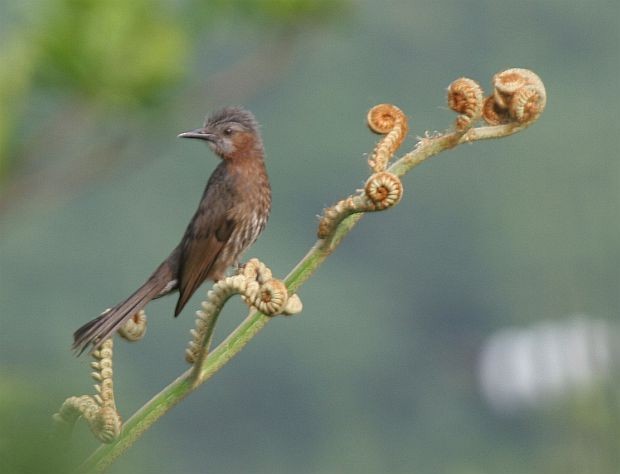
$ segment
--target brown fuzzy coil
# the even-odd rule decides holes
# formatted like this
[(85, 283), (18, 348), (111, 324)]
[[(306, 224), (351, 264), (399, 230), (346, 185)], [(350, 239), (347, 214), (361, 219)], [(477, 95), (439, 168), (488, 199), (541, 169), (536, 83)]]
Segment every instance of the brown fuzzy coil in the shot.
[(403, 187), (399, 178), (395, 175), (389, 172), (383, 171), (370, 176), (365, 185), (365, 193), (368, 198), (374, 205), (374, 210), (382, 210), (397, 204), (401, 199), (403, 192)]
[(521, 124), (528, 124), (536, 120), (544, 110), (546, 103), (546, 91), (543, 83), (539, 77), (530, 70), (519, 68), (513, 68), (495, 74), (493, 78), (494, 91), (492, 95), (486, 99), (483, 109), (483, 117), (486, 122), (492, 125), (496, 125), (514, 122)]
[(483, 102), (483, 93), (482, 89), (478, 83), (468, 78), (462, 77), (452, 82), (448, 88), (448, 106), (454, 111), (459, 113), (455, 125), (457, 130), (462, 131), (473, 125), (474, 122), (479, 119), (482, 110)]
[(146, 333), (147, 325), (147, 318), (144, 310), (141, 310), (135, 314), (119, 328), (118, 333), (121, 337), (131, 342), (134, 342), (142, 339)]
[(408, 131), (408, 125), (406, 116), (397, 106), (390, 104), (379, 104), (370, 109), (367, 115), (367, 121), (369, 128), (374, 132), (386, 136), (377, 144), (369, 161), (370, 166), (376, 172), (385, 170), (390, 159), (402, 143)]
[(364, 194), (352, 196), (338, 202), (330, 208), (325, 209), (320, 221), (317, 234), (319, 238), (325, 238), (330, 235), (342, 220), (353, 213), (378, 211), (386, 209), (398, 203), (402, 197), (403, 191), (403, 187), (399, 178), (395, 174), (385, 171), (372, 174), (366, 182), (364, 189)]

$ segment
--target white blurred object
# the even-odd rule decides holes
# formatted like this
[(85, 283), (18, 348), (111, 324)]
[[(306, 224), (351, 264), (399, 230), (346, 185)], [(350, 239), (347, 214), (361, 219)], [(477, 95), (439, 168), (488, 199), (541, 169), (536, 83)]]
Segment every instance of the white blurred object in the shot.
[(509, 413), (523, 407), (534, 406), (549, 399), (561, 396), (576, 390), (587, 388), (611, 374), (612, 331), (606, 321), (589, 318), (583, 315), (578, 315), (566, 320), (552, 321), (545, 321), (523, 329), (509, 328), (497, 332), (484, 343), (479, 359), (478, 371), (480, 387), (483, 395), (496, 411)]

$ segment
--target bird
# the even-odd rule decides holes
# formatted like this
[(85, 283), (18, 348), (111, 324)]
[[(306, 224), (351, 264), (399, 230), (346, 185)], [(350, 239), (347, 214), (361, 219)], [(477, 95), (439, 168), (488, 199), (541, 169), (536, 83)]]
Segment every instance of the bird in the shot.
[(152, 300), (176, 292), (180, 294), (173, 314), (177, 317), (194, 292), (207, 279), (217, 281), (225, 277), (228, 268), (239, 264), (239, 260), (244, 251), (254, 243), (265, 227), (271, 210), (271, 188), (265, 164), (265, 153), (258, 122), (250, 111), (240, 106), (229, 106), (216, 111), (207, 117), (202, 127), (178, 135), (178, 137), (203, 140), (221, 160), (209, 178), (197, 209), (187, 226), (180, 242), (139, 288), (126, 299), (74, 331), (72, 347), (79, 355), (88, 347), (98, 348), (102, 342), (113, 335), (125, 322), (142, 309)]

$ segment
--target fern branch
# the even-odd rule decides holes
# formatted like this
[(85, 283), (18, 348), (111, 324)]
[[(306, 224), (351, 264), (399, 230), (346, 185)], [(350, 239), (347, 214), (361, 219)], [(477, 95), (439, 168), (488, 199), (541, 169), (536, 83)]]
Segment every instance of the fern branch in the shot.
[[(383, 209), (398, 202), (402, 188), (398, 179), (429, 158), (463, 143), (507, 136), (517, 132), (532, 124), (543, 111), (546, 100), (545, 90), (539, 78), (529, 70), (512, 69), (496, 74), (493, 79), (494, 93), (484, 100), (480, 86), (466, 78), (456, 79), (448, 89), (448, 105), (459, 114), (452, 131), (441, 134), (427, 135), (419, 140), (415, 148), (388, 166), (389, 160), (402, 141), (407, 130), (406, 118), (397, 107), (384, 105), (373, 108), (369, 114), (369, 123), (373, 131), (385, 134), (383, 140), (377, 145), (369, 162), (375, 173), (367, 183), (367, 189), (340, 202), (325, 211), (319, 229), (319, 239), (309, 251), (291, 271), (284, 281), (290, 295), (295, 293), (339, 245), (344, 237), (351, 231), (366, 212)], [(243, 349), (248, 342), (273, 318), (259, 311), (251, 311), (245, 320), (235, 329), (212, 351), (197, 358), (196, 365), (181, 375), (143, 406), (125, 423), (119, 436), (110, 443), (100, 446), (78, 469), (82, 472), (102, 472), (162, 416), (194, 390), (205, 382)], [(380, 199), (394, 198), (389, 202), (377, 200), (368, 192), (369, 187), (383, 195)], [(474, 124), (482, 117), (489, 125), (475, 128)], [(376, 180), (378, 174), (391, 179)]]

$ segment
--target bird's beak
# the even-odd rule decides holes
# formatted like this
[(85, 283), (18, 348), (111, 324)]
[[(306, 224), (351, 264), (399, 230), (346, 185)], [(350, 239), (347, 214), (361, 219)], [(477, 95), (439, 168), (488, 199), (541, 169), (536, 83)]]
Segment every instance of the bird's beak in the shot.
[(177, 137), (182, 138), (190, 138), (206, 140), (212, 142), (214, 142), (216, 138), (216, 134), (209, 133), (203, 128), (199, 128), (197, 129), (179, 134)]

